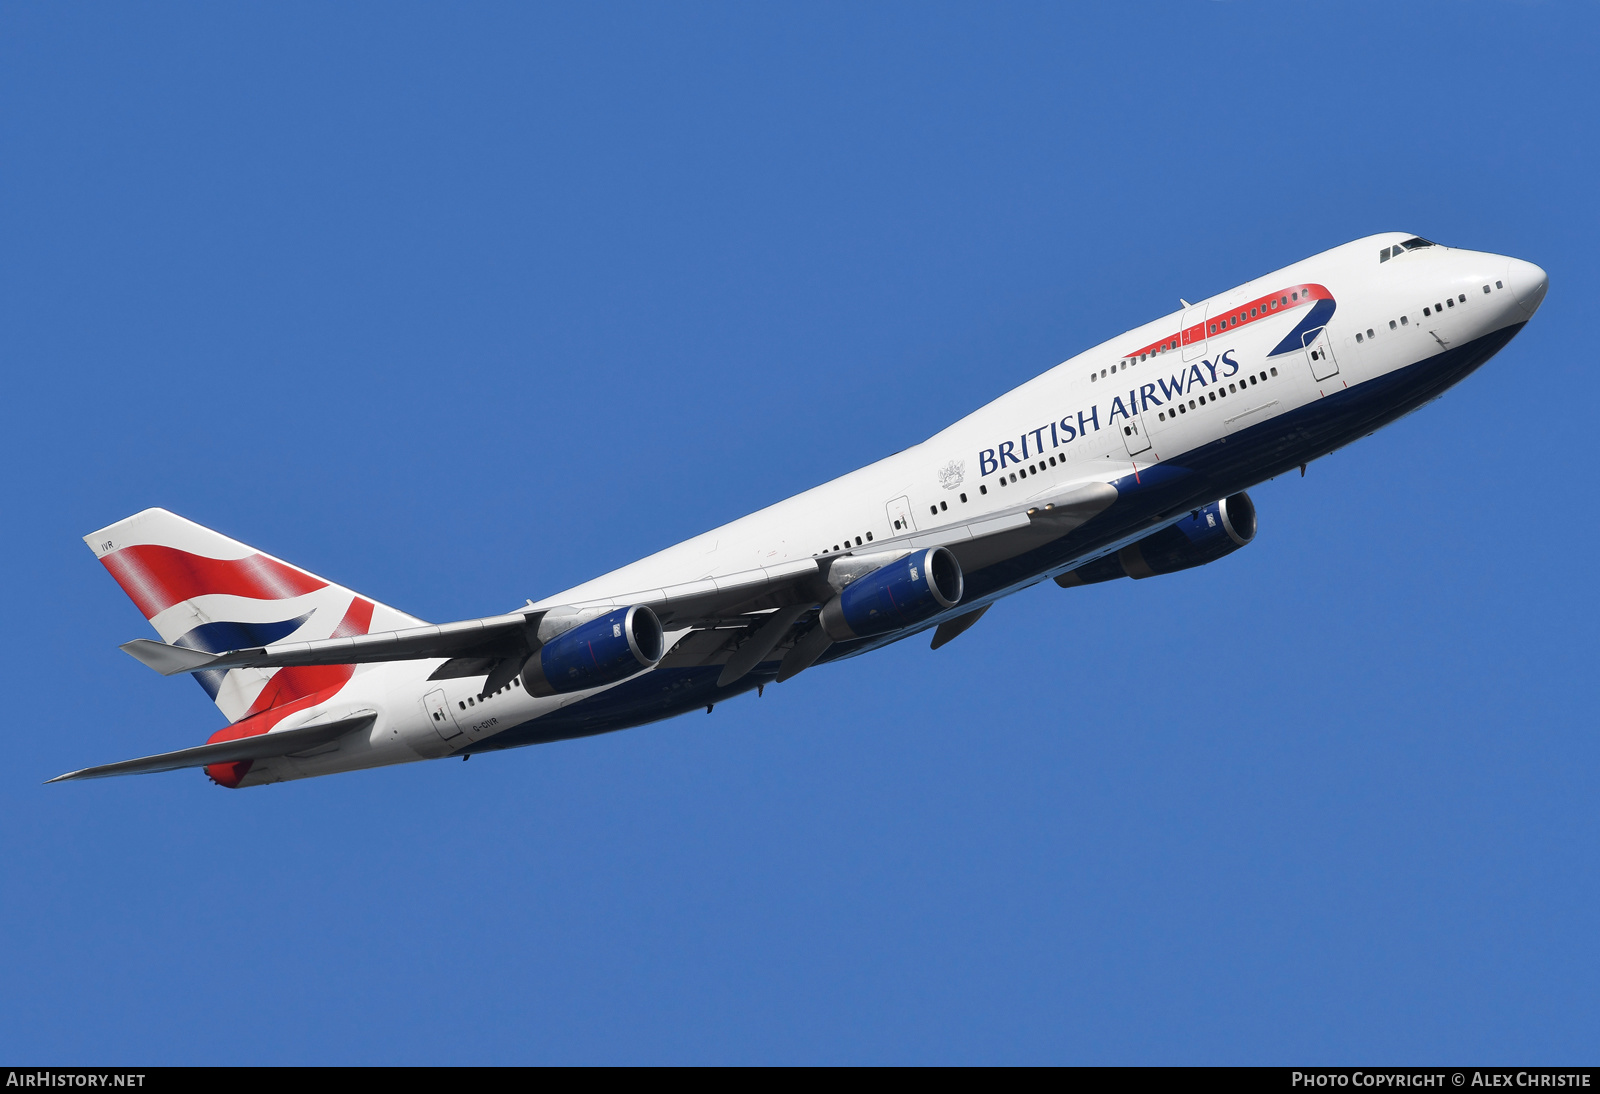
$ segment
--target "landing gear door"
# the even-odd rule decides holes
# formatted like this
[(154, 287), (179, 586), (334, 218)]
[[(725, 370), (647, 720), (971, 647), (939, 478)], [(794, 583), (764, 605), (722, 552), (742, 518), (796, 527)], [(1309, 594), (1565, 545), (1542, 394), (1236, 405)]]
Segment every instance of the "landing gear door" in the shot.
[(1181, 322), (1181, 336), (1182, 360), (1187, 362), (1205, 356), (1208, 337), (1206, 323), (1208, 318), (1209, 304), (1201, 304), (1187, 309), (1183, 312)]
[(437, 689), (426, 694), (423, 700), (424, 706), (436, 731), (442, 739), (450, 740), (459, 736), (463, 732), (455, 719), (442, 689)]
[(909, 501), (908, 497), (902, 496), (888, 502), (886, 507), (892, 535), (896, 536), (916, 531), (916, 526), (912, 520)]
[(1327, 337), (1326, 327), (1304, 334), (1303, 342), (1308, 361), (1314, 378), (1319, 381), (1328, 379), (1339, 373), (1339, 367), (1331, 349), (1331, 340)]

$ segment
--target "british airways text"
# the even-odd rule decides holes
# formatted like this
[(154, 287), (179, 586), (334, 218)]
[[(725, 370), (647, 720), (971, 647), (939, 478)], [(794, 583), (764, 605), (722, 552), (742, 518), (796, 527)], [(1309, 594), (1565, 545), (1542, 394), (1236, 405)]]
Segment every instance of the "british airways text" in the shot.
[[(1176, 373), (1129, 390), (1126, 402), (1119, 393), (1109, 405), (1104, 424), (1111, 425), (1119, 418), (1127, 418), (1233, 376), (1239, 372), (1240, 367), (1231, 348), (1213, 360), (1201, 360)], [(979, 453), (980, 476), (986, 476), (1013, 464), (1021, 464), (1044, 453), (1047, 433), (1051, 449), (1058, 448), (1101, 428), (1100, 405), (1071, 413), (1060, 419), (1021, 434), (1017, 441), (1004, 441)]]

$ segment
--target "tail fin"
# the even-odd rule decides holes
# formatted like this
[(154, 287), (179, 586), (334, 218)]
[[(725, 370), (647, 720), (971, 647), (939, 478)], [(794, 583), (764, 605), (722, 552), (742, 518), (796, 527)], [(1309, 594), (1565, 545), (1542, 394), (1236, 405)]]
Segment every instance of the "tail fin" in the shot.
[[(416, 619), (162, 509), (151, 508), (84, 537), (93, 552), (166, 642), (211, 653), (285, 641), (346, 637), (421, 624)], [(354, 673), (355, 665), (196, 672), (195, 676), (230, 722), (325, 691), (336, 692)]]

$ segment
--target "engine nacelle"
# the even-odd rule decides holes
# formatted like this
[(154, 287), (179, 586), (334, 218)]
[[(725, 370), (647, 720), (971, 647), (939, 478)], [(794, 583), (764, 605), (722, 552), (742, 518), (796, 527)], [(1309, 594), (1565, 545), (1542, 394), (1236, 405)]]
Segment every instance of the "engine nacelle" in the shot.
[(1247, 494), (1242, 492), (1206, 506), (1189, 516), (1124, 548), (1057, 577), (1056, 582), (1063, 587), (1073, 587), (1125, 577), (1140, 579), (1179, 571), (1209, 563), (1227, 555), (1252, 541), (1257, 529), (1256, 510)]
[(965, 587), (960, 564), (947, 549), (940, 547), (914, 552), (886, 564), (854, 580), (825, 605), (820, 614), (821, 627), (837, 642), (880, 634), (916, 624), (960, 602)]
[(642, 605), (619, 609), (577, 625), (546, 641), (526, 663), (521, 674), (525, 689), (536, 697), (584, 690), (616, 682), (656, 664), (663, 655), (664, 637), (661, 622), (650, 608)]

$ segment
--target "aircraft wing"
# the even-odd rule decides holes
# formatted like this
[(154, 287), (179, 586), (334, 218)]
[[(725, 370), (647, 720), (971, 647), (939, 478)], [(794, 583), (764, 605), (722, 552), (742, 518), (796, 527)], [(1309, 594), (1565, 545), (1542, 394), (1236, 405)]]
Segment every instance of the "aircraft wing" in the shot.
[[(732, 620), (760, 626), (766, 617), (753, 614), (814, 604), (831, 593), (819, 583), (824, 573), (824, 560), (807, 558), (727, 575), (553, 607), (533, 608), (498, 616), (342, 638), (290, 643), (212, 653), (141, 638), (121, 645), (122, 650), (164, 675), (245, 667), (270, 668), (448, 658), (433, 679), (475, 676), (504, 669), (507, 679), (540, 644), (537, 634), (541, 620), (550, 612), (577, 613), (639, 605), (650, 606), (667, 629), (678, 630), (725, 626)], [(1111, 505), (1118, 493), (1110, 484), (1095, 481), (1028, 497), (1014, 509), (969, 522), (878, 541), (870, 546), (871, 554), (940, 546), (950, 549), (964, 569), (975, 569), (1021, 554), (1065, 535)]]
[(214, 654), (142, 638), (124, 644), (119, 648), (165, 676), (208, 669), (346, 664), (461, 656), (515, 642), (529, 621), (526, 613), (520, 613), (357, 636), (243, 649)]
[(375, 712), (367, 712), (332, 722), (261, 734), (236, 740), (219, 742), (70, 772), (46, 781), (55, 782), (130, 774), (150, 773), (222, 763), (281, 757), (315, 748), (350, 733), (371, 728), (377, 716)]
[(119, 648), (164, 675), (245, 667), (270, 668), (446, 658), (459, 663), (435, 677), (483, 675), (483, 665), (526, 656), (538, 647), (537, 626), (549, 612), (578, 613), (611, 607), (646, 605), (656, 612), (666, 627), (682, 629), (813, 598), (808, 586), (819, 573), (818, 560), (810, 558), (730, 575), (548, 608), (532, 608), (499, 616), (350, 637), (241, 649), (214, 654), (142, 638), (124, 644)]

